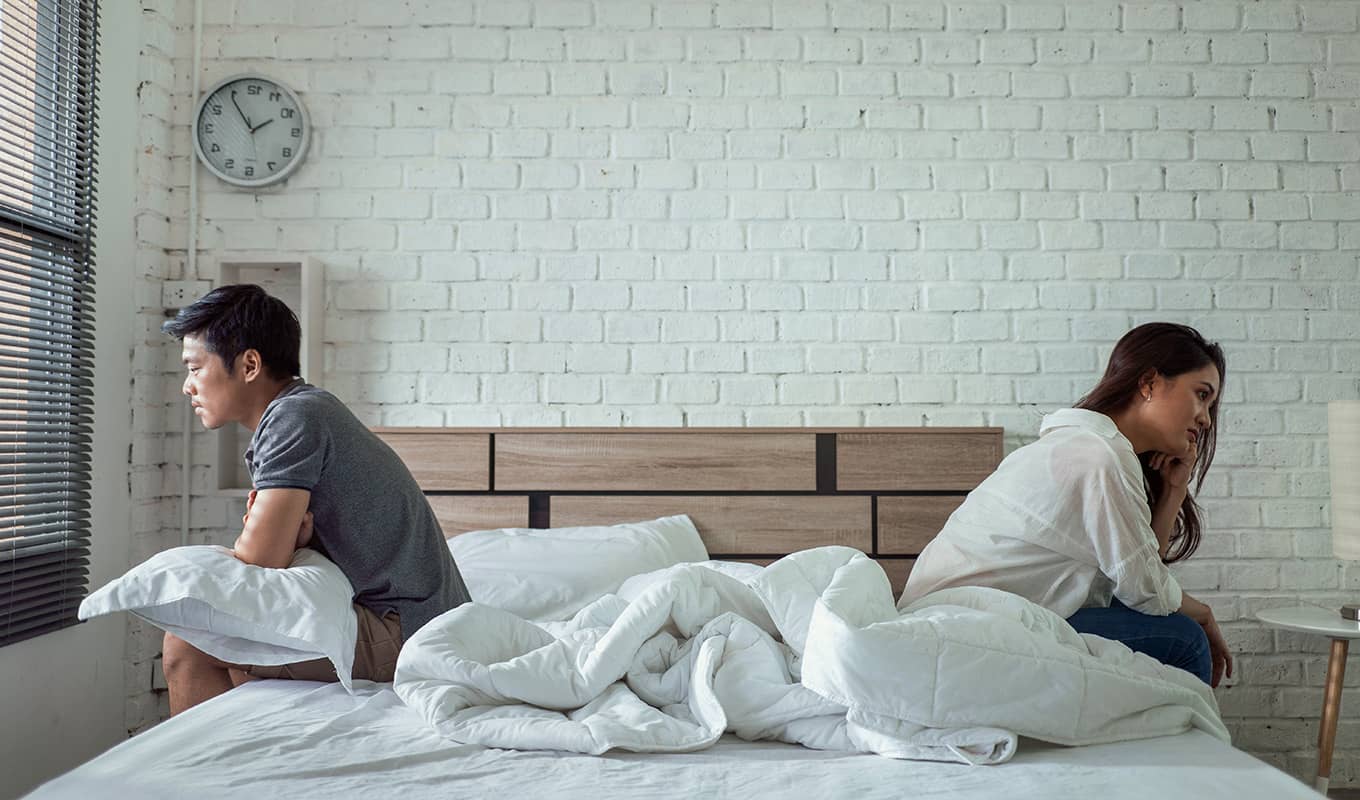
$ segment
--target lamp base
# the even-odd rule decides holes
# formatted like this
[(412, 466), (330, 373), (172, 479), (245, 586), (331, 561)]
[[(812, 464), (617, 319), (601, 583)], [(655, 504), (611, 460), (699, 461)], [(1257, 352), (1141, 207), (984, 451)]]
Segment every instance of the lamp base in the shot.
[(1345, 604), (1340, 609), (1340, 613), (1343, 618), (1347, 619), (1360, 621), (1360, 605)]

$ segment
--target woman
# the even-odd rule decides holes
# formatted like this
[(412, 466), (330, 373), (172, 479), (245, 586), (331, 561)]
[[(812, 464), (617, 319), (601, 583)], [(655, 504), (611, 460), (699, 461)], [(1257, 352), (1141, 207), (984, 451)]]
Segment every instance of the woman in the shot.
[(1232, 672), (1232, 658), (1210, 608), (1184, 592), (1165, 565), (1191, 556), (1200, 541), (1201, 521), (1188, 485), (1197, 476), (1197, 492), (1214, 455), (1219, 404), (1225, 364), (1222, 350), (1188, 326), (1152, 322), (1133, 329), (1117, 342), (1102, 380), (1074, 407), (1045, 416), (1038, 440), (1013, 452), (972, 492), (918, 558), (903, 593), (902, 606), (934, 590), (955, 586), (988, 586), (1016, 593), (1067, 618), (1076, 630), (1118, 640), (1169, 665), (1187, 669), (1212, 686)]

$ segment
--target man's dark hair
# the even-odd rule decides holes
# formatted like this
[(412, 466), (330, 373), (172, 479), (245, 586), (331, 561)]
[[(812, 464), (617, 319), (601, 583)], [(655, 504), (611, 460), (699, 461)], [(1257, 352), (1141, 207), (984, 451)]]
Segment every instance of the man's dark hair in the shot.
[(176, 316), (162, 325), (162, 331), (180, 340), (189, 334), (200, 338), (208, 351), (221, 357), (230, 373), (234, 370), (235, 359), (249, 348), (259, 351), (265, 370), (274, 378), (287, 380), (300, 373), (299, 359), (301, 334), (299, 321), (291, 309), (279, 299), (272, 297), (261, 287), (253, 284), (237, 284), (219, 287), (180, 311)]

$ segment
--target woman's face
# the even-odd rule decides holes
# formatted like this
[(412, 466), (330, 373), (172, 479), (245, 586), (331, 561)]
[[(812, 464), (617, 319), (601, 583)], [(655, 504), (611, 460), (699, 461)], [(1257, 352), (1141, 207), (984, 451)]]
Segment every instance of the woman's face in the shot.
[(1222, 379), (1213, 363), (1201, 368), (1170, 378), (1158, 375), (1141, 387), (1142, 396), (1134, 401), (1142, 404), (1142, 417), (1147, 431), (1156, 441), (1151, 449), (1182, 457), (1190, 452), (1192, 444), (1197, 446), (1212, 423), (1210, 411), (1218, 402)]

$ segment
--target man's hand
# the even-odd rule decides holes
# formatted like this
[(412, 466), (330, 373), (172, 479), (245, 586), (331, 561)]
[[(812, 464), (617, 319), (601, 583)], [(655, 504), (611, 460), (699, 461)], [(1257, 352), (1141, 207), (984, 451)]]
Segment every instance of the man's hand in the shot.
[[(313, 526), (313, 515), (311, 511), (307, 511), (299, 528), (295, 548), (300, 549), (306, 546), (312, 538)], [(242, 519), (243, 528), (247, 523), (258, 493), (254, 488), (248, 493), (246, 512)]]
[(307, 511), (304, 515), (303, 520), (299, 528), (296, 542), (295, 549), (299, 549), (305, 547), (311, 541), (313, 530), (313, 512)]
[(278, 488), (252, 491), (247, 500), (247, 511), (243, 518), (244, 529), (234, 545), (234, 554), (244, 562), (264, 567), (283, 568), (288, 566), (296, 549), (309, 541), (312, 535), (312, 518), (307, 510), (310, 500), (310, 492), (302, 489)]

